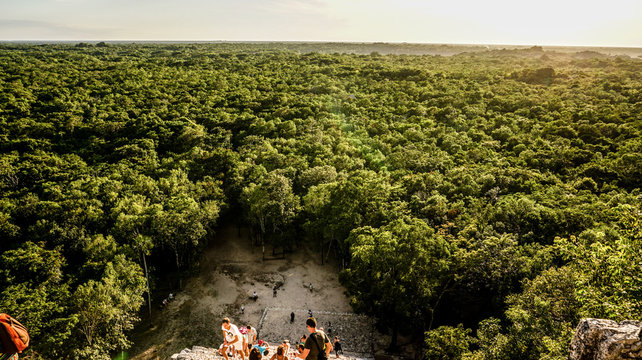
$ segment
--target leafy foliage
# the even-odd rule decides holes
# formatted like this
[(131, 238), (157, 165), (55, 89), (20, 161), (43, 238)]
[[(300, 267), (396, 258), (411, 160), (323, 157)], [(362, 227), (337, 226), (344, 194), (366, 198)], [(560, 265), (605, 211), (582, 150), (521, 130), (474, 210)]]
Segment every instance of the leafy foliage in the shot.
[[(343, 280), (356, 309), (377, 315), (383, 328), (408, 332), (431, 358), (515, 359), (564, 358), (572, 328), (580, 317), (635, 318), (640, 316), (640, 216), (642, 65), (639, 60), (587, 52), (574, 54), (531, 49), (482, 51), (451, 56), (401, 55), (396, 53), (425, 54), (421, 45), (351, 44), (83, 44), (73, 45), (0, 44), (0, 305), (33, 330), (33, 358), (103, 358), (128, 346), (127, 332), (135, 322), (147, 288), (146, 278), (179, 275), (198, 265), (200, 250), (210, 241), (222, 214), (251, 225), (261, 244), (286, 250), (300, 238), (341, 263)], [(471, 47), (445, 46), (439, 51), (451, 55)], [(395, 318), (409, 325), (399, 330)]]

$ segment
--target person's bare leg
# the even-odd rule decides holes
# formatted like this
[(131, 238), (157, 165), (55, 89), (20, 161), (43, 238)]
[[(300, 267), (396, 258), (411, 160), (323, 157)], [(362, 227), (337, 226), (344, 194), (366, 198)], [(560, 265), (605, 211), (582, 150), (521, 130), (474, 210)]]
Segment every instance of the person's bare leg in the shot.
[(219, 353), (226, 359), (224, 360), (229, 360), (228, 358), (227, 351), (228, 347), (227, 346), (223, 346), (219, 351)]

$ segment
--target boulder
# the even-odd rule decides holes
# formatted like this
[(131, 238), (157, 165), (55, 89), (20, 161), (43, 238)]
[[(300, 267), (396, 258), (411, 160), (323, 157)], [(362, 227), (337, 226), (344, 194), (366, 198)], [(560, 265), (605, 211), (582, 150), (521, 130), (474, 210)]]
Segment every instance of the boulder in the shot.
[(640, 337), (642, 334), (642, 322), (638, 321), (624, 321), (618, 322), (610, 320), (588, 318), (580, 321), (573, 339), (570, 346), (569, 360), (612, 360), (635, 359), (642, 359), (642, 340)]

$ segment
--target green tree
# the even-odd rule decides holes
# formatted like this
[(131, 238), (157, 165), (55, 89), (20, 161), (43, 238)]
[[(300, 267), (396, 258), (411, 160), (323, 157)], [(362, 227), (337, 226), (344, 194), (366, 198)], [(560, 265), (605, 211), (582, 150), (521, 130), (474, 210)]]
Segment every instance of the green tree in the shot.
[(73, 297), (74, 305), (78, 315), (78, 328), (83, 337), (82, 344), (75, 353), (76, 357), (81, 359), (89, 357), (102, 359), (110, 359), (109, 355), (111, 351), (128, 348), (131, 344), (126, 335), (126, 331), (131, 330), (135, 322), (138, 321), (137, 312), (144, 301), (142, 295), (146, 291), (145, 280), (140, 266), (128, 260), (122, 255), (117, 255), (112, 261), (106, 264), (102, 278), (98, 281), (92, 280), (80, 285), (76, 290)]
[(72, 336), (72, 330), (77, 321), (77, 316), (69, 311), (70, 304), (72, 300), (68, 281), (63, 273), (65, 261), (58, 250), (46, 250), (42, 244), (26, 242), (19, 249), (5, 251), (0, 258), (0, 308), (23, 323), (29, 330), (32, 341), (31, 352), (48, 356), (55, 356), (64, 357), (67, 353), (66, 344)]
[(265, 238), (266, 234), (274, 235), (279, 240), (274, 244), (283, 246), (283, 234), (292, 224), (300, 209), (299, 201), (299, 197), (293, 193), (291, 181), (286, 177), (275, 172), (270, 172), (258, 183), (251, 183), (242, 190), (242, 199), (247, 209), (248, 216), (252, 224), (259, 229), (260, 240), (263, 250), (263, 256), (265, 256)]
[(452, 246), (442, 237), (438, 235), (422, 220), (404, 217), (393, 221), (379, 228), (365, 227), (355, 229), (350, 236), (352, 256), (349, 268), (342, 273), (341, 279), (352, 295), (352, 304), (357, 310), (372, 313), (386, 325), (393, 328), (392, 348), (396, 347), (397, 337), (400, 324), (404, 323), (413, 327), (427, 330), (431, 329), (435, 314), (444, 293), (452, 282), (451, 265)]
[(425, 356), (427, 360), (453, 360), (462, 359), (469, 351), (469, 347), (473, 339), (469, 336), (470, 330), (464, 328), (461, 324), (456, 327), (444, 326), (425, 332)]

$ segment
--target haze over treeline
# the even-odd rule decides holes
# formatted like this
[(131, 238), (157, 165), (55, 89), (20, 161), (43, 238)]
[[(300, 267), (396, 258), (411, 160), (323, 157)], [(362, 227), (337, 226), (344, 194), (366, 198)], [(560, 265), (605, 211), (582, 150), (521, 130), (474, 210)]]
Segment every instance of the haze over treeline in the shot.
[(398, 333), (409, 337), (427, 359), (565, 359), (573, 328), (581, 317), (632, 319), (642, 316), (640, 229), (642, 161), (642, 61), (627, 56), (613, 57), (591, 51), (564, 53), (535, 48), (484, 51), (450, 56), (365, 54), (305, 52), (263, 44), (79, 44), (71, 45), (0, 45), (0, 307), (28, 326), (33, 339), (27, 355), (35, 359), (109, 359), (109, 355), (129, 347), (128, 334), (144, 311), (147, 291), (154, 295), (172, 279), (188, 276), (222, 220), (251, 227), (255, 241), (282, 251), (304, 243), (342, 266), (340, 277), (356, 311), (376, 316), (380, 329), (391, 333), (394, 352)]
[(580, 0), (525, 0), (521, 1), (503, 0), (472, 1), (468, 0), (439, 1), (433, 0), (352, 0), (251, 0), (237, 1), (215, 0), (187, 0), (179, 2), (173, 0), (111, 1), (87, 0), (45, 0), (23, 1), (0, 0), (0, 40), (122, 40), (265, 41), (400, 42), (423, 43), (494, 44), (633, 47), (642, 47), (642, 3), (637, 0), (612, 0), (608, 2)]

